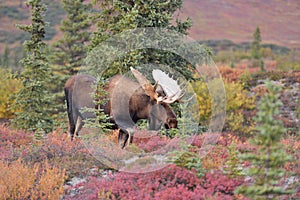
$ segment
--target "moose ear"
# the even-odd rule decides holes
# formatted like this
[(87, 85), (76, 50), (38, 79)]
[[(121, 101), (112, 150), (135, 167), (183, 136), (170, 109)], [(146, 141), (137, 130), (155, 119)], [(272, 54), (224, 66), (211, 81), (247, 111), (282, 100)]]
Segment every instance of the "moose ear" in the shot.
[(152, 86), (149, 80), (142, 74), (137, 70), (135, 70), (135, 69), (131, 67), (130, 69), (134, 76), (136, 78), (140, 85), (144, 90), (146, 94), (147, 95), (152, 99), (157, 99), (158, 97), (157, 93), (155, 92), (155, 88), (158, 86)]

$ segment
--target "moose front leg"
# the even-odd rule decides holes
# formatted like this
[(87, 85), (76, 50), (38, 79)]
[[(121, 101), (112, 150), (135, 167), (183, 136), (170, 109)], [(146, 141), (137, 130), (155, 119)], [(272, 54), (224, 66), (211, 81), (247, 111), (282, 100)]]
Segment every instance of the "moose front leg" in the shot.
[(118, 142), (122, 149), (123, 149), (131, 143), (132, 143), (133, 139), (133, 135), (130, 132), (130, 131), (120, 129), (118, 137)]

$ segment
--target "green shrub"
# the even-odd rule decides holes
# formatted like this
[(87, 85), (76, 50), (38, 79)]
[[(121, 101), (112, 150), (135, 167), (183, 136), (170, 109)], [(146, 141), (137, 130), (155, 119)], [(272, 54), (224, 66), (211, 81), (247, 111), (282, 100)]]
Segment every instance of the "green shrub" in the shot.
[(203, 167), (201, 159), (199, 153), (194, 152), (193, 149), (195, 147), (191, 146), (187, 146), (187, 148), (186, 150), (178, 151), (173, 152), (173, 157), (172, 155), (169, 161), (170, 162), (174, 163), (176, 166), (183, 167), (189, 170), (195, 170), (197, 176), (200, 177), (204, 176), (205, 172), (205, 170)]
[(236, 177), (244, 175), (242, 171), (241, 162), (240, 158), (238, 156), (238, 152), (236, 144), (233, 141), (230, 146), (227, 146), (228, 150), (228, 161), (226, 162), (227, 166), (227, 168), (225, 168), (226, 172), (232, 177)]

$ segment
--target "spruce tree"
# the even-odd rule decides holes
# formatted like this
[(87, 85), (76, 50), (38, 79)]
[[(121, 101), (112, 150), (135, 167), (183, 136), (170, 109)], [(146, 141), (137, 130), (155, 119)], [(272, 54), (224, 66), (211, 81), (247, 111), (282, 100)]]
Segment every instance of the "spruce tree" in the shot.
[(77, 73), (83, 63), (83, 61), (85, 58), (87, 50), (87, 44), (86, 44), (89, 40), (90, 33), (88, 31), (91, 25), (89, 14), (91, 8), (91, 4), (87, 3), (83, 0), (62, 0), (62, 5), (66, 13), (66, 17), (61, 24), (60, 29), (63, 33), (63, 37), (52, 45), (53, 51), (53, 55), (51, 55), (52, 67), (55, 74), (54, 80), (52, 80), (56, 83), (51, 92), (55, 93), (56, 111), (57, 118), (64, 117), (60, 112), (65, 112), (63, 107), (64, 105), (64, 98), (63, 88), (66, 81), (69, 77)]
[(19, 110), (15, 114), (17, 115), (13, 120), (13, 124), (18, 128), (35, 132), (36, 139), (40, 138), (42, 133), (47, 133), (51, 131), (53, 127), (52, 128), (53, 121), (50, 114), (52, 107), (52, 97), (49, 91), (48, 86), (51, 76), (51, 72), (48, 67), (48, 63), (45, 54), (46, 43), (43, 40), (45, 33), (45, 23), (43, 18), (43, 14), (46, 10), (45, 6), (41, 2), (41, 0), (30, 0), (26, 2), (31, 9), (31, 25), (17, 25), (20, 29), (30, 34), (30, 40), (24, 42), (24, 47), (28, 55), (20, 61), (24, 67), (24, 69), (18, 77), (24, 87), (16, 94), (14, 95), (15, 103), (11, 106), (15, 110)]
[(89, 14), (91, 9), (91, 5), (85, 2), (85, 0), (62, 0), (62, 5), (67, 14), (66, 19), (63, 20), (60, 29), (64, 34), (62, 39), (58, 40), (53, 46), (55, 51), (54, 64), (58, 64), (58, 71), (65, 75), (70, 76), (75, 74), (78, 72), (78, 68), (83, 64), (83, 59), (85, 58), (87, 50), (86, 44), (89, 40), (90, 32), (89, 34), (88, 30), (91, 25)]
[(263, 70), (264, 72), (264, 64), (262, 59), (261, 50), (261, 44), (262, 38), (261, 40), (261, 35), (259, 27), (257, 27), (253, 35), (253, 41), (251, 46), (252, 52), (253, 65), (256, 66), (260, 66), (262, 72)]
[[(97, 31), (93, 33), (91, 41), (90, 50), (94, 48), (111, 37), (127, 30), (131, 30), (139, 28), (156, 28), (174, 30), (181, 34), (187, 34), (188, 29), (191, 27), (191, 20), (189, 19), (182, 21), (176, 19), (174, 24), (170, 22), (173, 20), (174, 13), (180, 9), (182, 5), (182, 0), (168, 1), (151, 1), (135, 0), (137, 1), (127, 0), (123, 1), (116, 0), (112, 1), (102, 1), (101, 6), (101, 14), (96, 13), (97, 27)], [(179, 56), (172, 53), (155, 49), (138, 49), (140, 50), (135, 50), (129, 53), (123, 58), (111, 63), (106, 74), (110, 76), (117, 73), (122, 73), (128, 71), (130, 67), (138, 67), (144, 64), (150, 63), (161, 64), (169, 66), (182, 74), (187, 78), (192, 78), (192, 74), (188, 69), (188, 62)], [(170, 38), (161, 38), (162, 41), (168, 40)]]
[(260, 31), (259, 27), (257, 27), (253, 35), (252, 50), (252, 57), (255, 59), (260, 59), (261, 57), (260, 51), (261, 47), (261, 38)]
[(251, 185), (238, 187), (237, 193), (241, 193), (254, 199), (274, 199), (280, 195), (289, 193), (292, 191), (286, 191), (278, 185), (280, 180), (286, 175), (284, 164), (290, 160), (290, 156), (286, 152), (281, 143), (281, 139), (286, 130), (285, 129), (282, 122), (275, 117), (279, 115), (279, 110), (283, 103), (279, 100), (281, 87), (275, 85), (270, 82), (266, 82), (266, 85), (269, 92), (260, 100), (256, 119), (258, 131), (250, 143), (256, 146), (256, 152), (245, 153), (241, 156), (243, 160), (252, 162), (249, 169), (245, 171), (246, 175), (252, 177), (254, 181)]

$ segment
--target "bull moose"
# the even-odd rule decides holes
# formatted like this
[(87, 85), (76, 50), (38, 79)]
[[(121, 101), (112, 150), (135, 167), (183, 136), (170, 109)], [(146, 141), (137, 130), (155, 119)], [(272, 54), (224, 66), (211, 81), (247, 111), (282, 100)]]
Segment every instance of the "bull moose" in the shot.
[[(168, 129), (177, 128), (177, 119), (175, 114), (170, 105), (172, 103), (179, 99), (184, 95), (184, 91), (180, 87), (176, 81), (168, 76), (165, 72), (157, 69), (152, 71), (153, 78), (156, 82), (153, 86), (148, 79), (138, 71), (132, 68), (131, 71), (138, 82), (133, 81), (129, 78), (121, 75), (114, 75), (104, 86), (104, 90), (107, 92), (108, 100), (105, 104), (100, 106), (104, 113), (111, 117), (111, 121), (114, 125), (113, 128), (120, 128), (119, 141), (124, 149), (127, 142), (132, 142), (133, 128), (136, 122), (140, 119), (149, 119), (149, 130), (159, 130), (163, 124)], [(94, 84), (96, 84), (96, 78), (92, 76), (83, 74), (79, 74), (73, 76), (67, 80), (64, 88), (67, 105), (67, 110), (69, 121), (69, 128), (71, 139), (72, 140), (75, 134), (77, 137), (84, 123), (83, 124), (83, 119), (96, 117), (94, 113), (86, 112), (81, 109), (85, 107), (90, 108), (96, 108), (92, 94), (95, 90)]]

